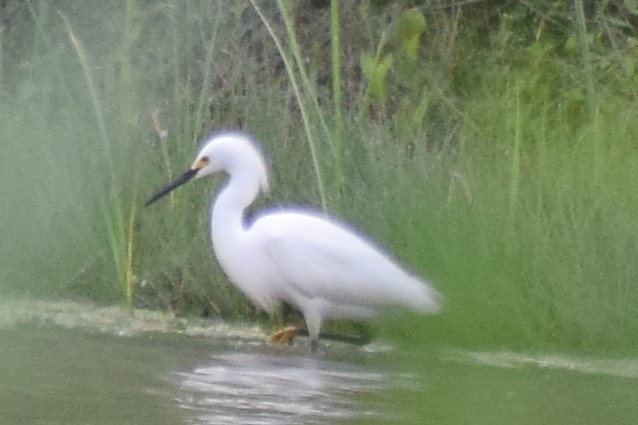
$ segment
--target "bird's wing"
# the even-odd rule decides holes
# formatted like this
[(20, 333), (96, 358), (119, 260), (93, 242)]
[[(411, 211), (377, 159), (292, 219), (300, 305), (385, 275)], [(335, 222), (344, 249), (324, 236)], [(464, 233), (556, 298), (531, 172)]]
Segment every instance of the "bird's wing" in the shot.
[(344, 225), (315, 216), (297, 213), (280, 213), (262, 217), (253, 226), (254, 236), (280, 273), (285, 284), (290, 285), (309, 298), (320, 298), (334, 303), (367, 306), (380, 306), (401, 304), (420, 309), (428, 309), (432, 290), (428, 285), (406, 272), (377, 247)]

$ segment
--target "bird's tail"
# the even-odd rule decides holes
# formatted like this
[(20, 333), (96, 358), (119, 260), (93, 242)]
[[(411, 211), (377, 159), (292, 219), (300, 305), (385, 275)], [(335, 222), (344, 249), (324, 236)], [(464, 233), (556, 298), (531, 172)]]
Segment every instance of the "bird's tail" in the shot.
[(434, 314), (437, 314), (441, 312), (443, 305), (443, 296), (428, 282), (412, 277), (413, 282), (412, 283), (413, 290), (411, 295), (405, 300), (409, 307), (418, 312), (422, 312)]

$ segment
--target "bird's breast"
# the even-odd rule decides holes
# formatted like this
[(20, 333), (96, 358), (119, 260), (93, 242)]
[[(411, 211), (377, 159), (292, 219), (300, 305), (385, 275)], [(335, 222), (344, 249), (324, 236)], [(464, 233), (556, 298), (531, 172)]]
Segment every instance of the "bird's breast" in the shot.
[(271, 263), (266, 256), (249, 243), (238, 241), (231, 243), (227, 240), (217, 240), (213, 239), (213, 250), (219, 264), (231, 282), (235, 286), (255, 304), (269, 313), (274, 313), (279, 300), (277, 279)]

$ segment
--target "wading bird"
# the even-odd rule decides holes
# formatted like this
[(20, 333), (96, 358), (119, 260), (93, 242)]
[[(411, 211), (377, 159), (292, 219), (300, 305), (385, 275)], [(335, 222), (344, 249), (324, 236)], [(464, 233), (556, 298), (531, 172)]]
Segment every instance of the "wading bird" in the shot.
[(255, 142), (247, 135), (236, 132), (223, 132), (211, 135), (203, 141), (201, 149), (189, 170), (155, 194), (145, 205), (150, 205), (186, 182), (222, 171), (228, 175), (228, 182), (213, 201), (211, 217), (211, 233), (213, 249), (218, 261), (230, 280), (256, 305), (272, 315), (283, 301), (297, 308), (304, 316), (312, 351), (316, 351), (321, 324), (327, 319), (370, 319), (383, 309), (393, 307), (403, 307), (422, 312), (436, 313), (440, 310), (441, 296), (429, 283), (408, 272), (386, 253), (352, 228), (320, 213), (297, 208), (273, 210), (263, 213), (250, 223), (245, 219), (245, 210), (268, 185), (265, 162)]

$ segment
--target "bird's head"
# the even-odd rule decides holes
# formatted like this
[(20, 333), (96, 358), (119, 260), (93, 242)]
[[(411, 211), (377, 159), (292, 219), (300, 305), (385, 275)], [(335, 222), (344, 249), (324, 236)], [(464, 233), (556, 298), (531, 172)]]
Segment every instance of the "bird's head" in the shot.
[(175, 189), (189, 181), (214, 174), (220, 171), (224, 171), (232, 176), (236, 172), (256, 181), (264, 193), (268, 188), (267, 170), (262, 155), (254, 141), (247, 135), (236, 132), (224, 132), (222, 133), (215, 133), (203, 139), (200, 145), (200, 149), (190, 168), (179, 177), (161, 189), (146, 202), (146, 207), (162, 198)]

